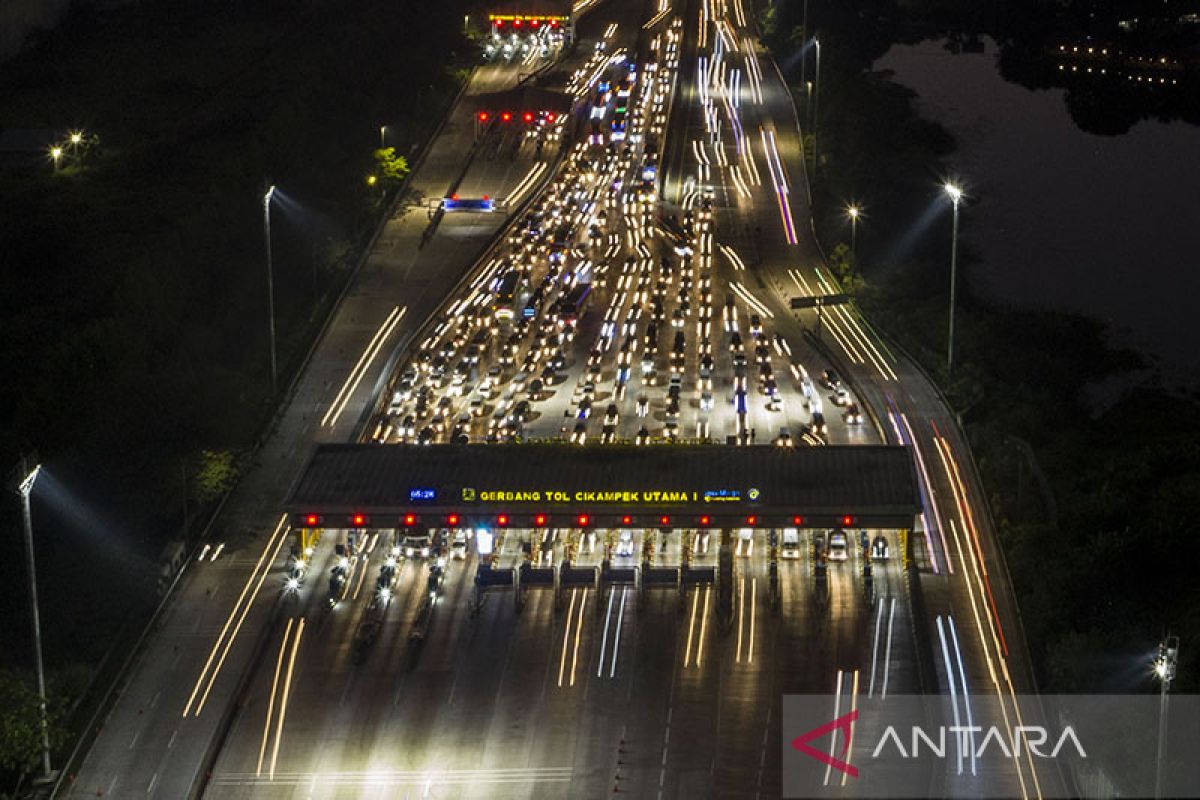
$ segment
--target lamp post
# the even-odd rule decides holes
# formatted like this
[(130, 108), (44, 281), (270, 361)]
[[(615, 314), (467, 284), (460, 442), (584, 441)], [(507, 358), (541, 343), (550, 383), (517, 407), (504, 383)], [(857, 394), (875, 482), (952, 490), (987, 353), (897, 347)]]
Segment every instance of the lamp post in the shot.
[(58, 171), (63, 154), (63, 148), (57, 145), (50, 148), (49, 153), (54, 165), (54, 171)]
[(379, 129), (380, 137), (380, 149), (384, 149), (386, 146), (386, 135), (387, 125), (381, 125)]
[(948, 182), (944, 186), (944, 190), (951, 200), (953, 205), (952, 242), (950, 277), (949, 323), (948, 334), (947, 367), (948, 376), (952, 371), (954, 342), (956, 295), (957, 243), (959, 220), (959, 205), (963, 196), (962, 189), (956, 183)]
[(817, 171), (819, 163), (818, 128), (819, 128), (819, 87), (821, 55), (820, 44), (819, 39), (814, 37), (814, 44), (816, 48), (816, 60), (814, 78), (812, 128), (813, 133), (814, 173)]
[(39, 697), (42, 746), (42, 763), (44, 775), (48, 780), (52, 775), (48, 726), (48, 721), (39, 609), (33, 541), (30, 496), (41, 470), (40, 464), (29, 470), (23, 458), (20, 473), (22, 477), (17, 488), (22, 504), (24, 535), (27, 557), (28, 577), (34, 635), (34, 645)]
[(277, 391), (276, 337), (273, 286), (273, 272), (270, 216), (271, 200), (276, 187), (272, 184), (263, 195), (265, 249), (266, 255), (270, 349), (270, 367), (272, 396)]
[(1168, 695), (1171, 683), (1175, 677), (1178, 657), (1179, 641), (1178, 636), (1168, 636), (1159, 646), (1158, 655), (1154, 662), (1154, 674), (1160, 682), (1160, 706), (1155, 781), (1155, 798), (1162, 798), (1163, 760), (1167, 733)]
[(850, 220), (852, 231), (851, 254), (851, 274), (854, 275), (857, 270), (856, 241), (856, 232), (858, 220), (862, 210), (855, 204), (852, 204), (847, 207), (846, 212)]

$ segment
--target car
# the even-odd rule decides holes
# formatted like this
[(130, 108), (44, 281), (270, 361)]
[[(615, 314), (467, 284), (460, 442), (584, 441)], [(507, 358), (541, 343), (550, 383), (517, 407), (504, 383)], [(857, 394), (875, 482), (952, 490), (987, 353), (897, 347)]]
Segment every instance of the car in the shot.
[(822, 375), (822, 382), (825, 387), (832, 390), (835, 389), (841, 385), (841, 380), (837, 373), (832, 369), (826, 369)]
[(763, 331), (761, 318), (756, 314), (752, 314), (750, 318), (750, 330), (752, 335), (756, 338), (762, 335)]
[(586, 444), (587, 432), (587, 427), (585, 422), (580, 421), (575, 424), (570, 440), (572, 444)]
[(863, 422), (863, 416), (859, 406), (855, 403), (850, 403), (846, 408), (843, 414), (845, 422), (849, 425), (861, 425)]
[(604, 421), (604, 425), (617, 425), (619, 421), (619, 412), (618, 407), (614, 402), (607, 407), (605, 414)]
[(618, 540), (616, 551), (616, 555), (628, 557), (633, 556), (634, 550), (634, 544), (631, 531), (622, 531)]
[(585, 420), (589, 418), (592, 410), (592, 402), (590, 398), (585, 397), (579, 401), (576, 415), (579, 420)]
[(418, 435), (418, 444), (425, 445), (432, 444), (436, 436), (436, 434), (432, 426), (427, 426), (422, 429)]
[(635, 444), (640, 445), (644, 445), (649, 443), (649, 430), (644, 426), (639, 429), (639, 430), (635, 438)]
[(601, 440), (601, 444), (610, 444), (614, 442), (616, 437), (616, 425), (604, 425), (602, 429)]
[(787, 427), (781, 427), (778, 436), (775, 441), (776, 444), (780, 446), (793, 446), (794, 442), (789, 430)]
[(468, 550), (468, 545), (467, 532), (460, 530), (455, 532), (454, 539), (451, 544), (451, 557), (457, 560), (462, 560), (466, 558)]
[(819, 435), (825, 435), (827, 432), (826, 422), (822, 412), (817, 411), (812, 413), (810, 426), (813, 433)]
[(701, 394), (700, 403), (700, 409), (703, 411), (711, 411), (714, 406), (713, 394), (709, 391), (706, 391)]
[(639, 418), (643, 418), (648, 415), (649, 403), (647, 396), (642, 395), (637, 398), (635, 409), (636, 414)]
[(841, 531), (832, 531), (829, 537), (828, 560), (842, 562), (848, 560), (849, 554), (848, 541), (845, 533)]
[(834, 389), (832, 399), (835, 405), (840, 406), (845, 406), (851, 403), (850, 393), (843, 386), (839, 386)]
[(879, 534), (874, 539), (871, 546), (871, 558), (874, 560), (887, 560), (890, 556), (890, 550), (888, 541), (883, 534)]

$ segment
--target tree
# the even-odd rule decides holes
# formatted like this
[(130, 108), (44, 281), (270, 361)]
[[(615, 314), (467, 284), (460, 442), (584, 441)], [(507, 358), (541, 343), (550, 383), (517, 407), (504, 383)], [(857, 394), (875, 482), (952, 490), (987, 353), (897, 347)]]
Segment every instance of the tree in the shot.
[(409, 172), (409, 166), (405, 157), (396, 155), (394, 147), (378, 148), (374, 152), (374, 156), (379, 173), (383, 181), (392, 186), (399, 184)]
[(237, 480), (239, 472), (234, 453), (230, 451), (205, 451), (200, 452), (199, 464), (195, 480), (195, 498), (202, 506), (216, 500), (231, 488)]
[[(0, 768), (13, 773), (24, 773), (36, 768), (41, 758), (42, 748), (40, 698), (32, 682), (27, 676), (12, 670), (1, 670), (0, 675)], [(61, 725), (63, 704), (57, 696), (50, 696), (48, 700), (47, 712), (51, 748), (59, 746), (65, 741), (66, 731)]]

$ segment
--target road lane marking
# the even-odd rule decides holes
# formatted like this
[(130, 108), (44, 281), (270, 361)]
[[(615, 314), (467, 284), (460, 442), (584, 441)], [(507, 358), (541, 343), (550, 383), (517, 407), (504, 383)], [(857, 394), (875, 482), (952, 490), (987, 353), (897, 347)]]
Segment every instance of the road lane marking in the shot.
[(571, 599), (564, 629), (560, 660), (560, 666), (558, 676), (558, 686), (561, 688), (563, 684), (565, 673), (568, 644), (572, 619), (577, 596), (577, 590), (572, 588)]
[(574, 687), (576, 675), (576, 669), (580, 644), (583, 618), (588, 592), (588, 588), (584, 587), (579, 605), (579, 613), (576, 622), (576, 630), (572, 658), (570, 680), (570, 685)]
[(615, 673), (617, 661), (618, 650), (620, 642), (624, 610), (626, 602), (626, 595), (628, 590), (628, 586), (623, 586), (617, 622), (616, 634), (614, 639), (609, 678), (615, 677)]

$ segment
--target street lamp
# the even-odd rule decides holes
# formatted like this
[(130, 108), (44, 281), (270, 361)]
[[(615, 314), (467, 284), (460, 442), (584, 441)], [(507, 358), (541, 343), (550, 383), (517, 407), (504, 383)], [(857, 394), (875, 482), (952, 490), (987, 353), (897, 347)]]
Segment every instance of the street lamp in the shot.
[(264, 223), (264, 232), (266, 256), (270, 349), (270, 365), (272, 396), (277, 391), (276, 335), (273, 290), (273, 273), (270, 217), (271, 200), (275, 191), (276, 187), (272, 184), (263, 195)]
[(1175, 677), (1178, 658), (1179, 640), (1178, 636), (1168, 636), (1159, 646), (1158, 654), (1154, 662), (1154, 674), (1160, 682), (1160, 705), (1155, 784), (1155, 798), (1162, 797), (1162, 779), (1164, 754), (1167, 731), (1168, 695), (1171, 683)]
[(853, 203), (847, 207), (846, 212), (850, 220), (852, 230), (851, 257), (852, 275), (856, 268), (857, 264), (856, 249), (856, 233), (857, 223), (861, 213), (861, 208)]
[(951, 374), (953, 363), (954, 331), (956, 296), (957, 242), (959, 219), (959, 204), (963, 197), (962, 188), (955, 183), (947, 181), (943, 187), (945, 192), (951, 200), (953, 205), (952, 243), (950, 274), (949, 328), (948, 333), (947, 374)]
[(384, 149), (386, 146), (386, 135), (387, 125), (381, 125), (379, 129), (380, 137), (380, 149)]
[(48, 780), (52, 775), (50, 752), (44, 666), (43, 662), (39, 608), (32, 531), (30, 496), (41, 470), (41, 465), (37, 465), (30, 471), (26, 471), (28, 465), (22, 458), (21, 471), (22, 477), (17, 487), (17, 492), (21, 496), (22, 504), (24, 534), (27, 557), (28, 576), (34, 634), (34, 642), (40, 709), (40, 722), (42, 738), (42, 758), (44, 775)]
[(55, 171), (59, 169), (61, 160), (63, 155), (63, 148), (60, 146), (54, 146), (49, 149), (49, 154), (53, 162)]

